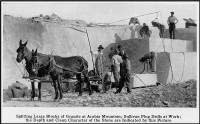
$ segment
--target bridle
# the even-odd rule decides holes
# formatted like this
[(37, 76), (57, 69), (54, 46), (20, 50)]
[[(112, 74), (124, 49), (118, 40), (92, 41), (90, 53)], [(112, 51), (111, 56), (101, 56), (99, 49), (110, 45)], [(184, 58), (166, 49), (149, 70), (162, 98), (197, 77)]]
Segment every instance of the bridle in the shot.
[[(55, 66), (54, 68), (54, 64), (55, 63), (51, 62), (55, 60), (50, 56), (48, 62), (47, 61), (48, 65), (44, 65), (39, 63), (38, 58), (38, 56), (37, 55), (33, 55), (31, 59), (31, 62), (32, 70), (35, 69), (35, 72), (38, 72), (39, 69), (42, 68), (47, 71), (49, 72), (47, 73), (49, 73), (54, 70)], [(50, 67), (47, 67), (48, 66)]]
[(18, 48), (16, 52), (18, 53), (18, 56), (20, 52), (21, 56), (22, 60), (23, 60), (25, 56), (24, 57), (25, 53), (25, 47), (22, 47)]
[[(51, 55), (49, 55), (49, 59), (48, 63), (50, 64), (46, 65), (40, 65), (37, 59), (39, 58), (36, 56), (32, 56), (32, 61), (33, 61), (32, 65), (32, 69), (35, 68), (38, 73), (38, 71), (41, 67), (42, 68), (48, 72), (49, 73), (55, 70), (55, 68), (58, 68), (64, 70), (62, 71), (67, 71), (75, 73), (84, 73), (82, 72), (87, 71), (87, 69), (83, 69), (83, 70), (79, 72), (71, 70), (72, 69), (66, 68), (56, 64), (55, 61), (54, 57)], [(50, 66), (47, 68), (45, 67)], [(46, 68), (43, 68), (44, 67)]]
[(37, 56), (32, 56), (31, 59), (30, 63), (31, 61), (30, 65), (31, 63), (31, 67), (32, 71), (38, 73), (38, 71), (40, 67), (40, 65), (39, 65)]

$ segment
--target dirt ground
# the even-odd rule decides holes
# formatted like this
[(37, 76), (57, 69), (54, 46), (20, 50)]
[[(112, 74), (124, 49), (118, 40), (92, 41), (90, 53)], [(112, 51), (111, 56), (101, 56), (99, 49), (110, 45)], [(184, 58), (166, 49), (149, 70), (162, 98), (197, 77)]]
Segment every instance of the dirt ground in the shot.
[(78, 96), (78, 93), (64, 93), (63, 99), (59, 101), (53, 101), (54, 93), (43, 89), (42, 94), (42, 101), (37, 101), (37, 98), (35, 98), (35, 101), (30, 101), (30, 98), (12, 98), (11, 100), (3, 102), (3, 106), (8, 107), (196, 107), (196, 92), (197, 94), (196, 85), (196, 81), (192, 80), (190, 81), (189, 81), (177, 84), (172, 84), (155, 86), (143, 88), (132, 89), (132, 93), (131, 94), (127, 94), (125, 88), (121, 93), (117, 94), (114, 94), (115, 90), (116, 89), (112, 89), (106, 93), (98, 93), (94, 92), (90, 97), (88, 94), (88, 92), (84, 92), (82, 96)]

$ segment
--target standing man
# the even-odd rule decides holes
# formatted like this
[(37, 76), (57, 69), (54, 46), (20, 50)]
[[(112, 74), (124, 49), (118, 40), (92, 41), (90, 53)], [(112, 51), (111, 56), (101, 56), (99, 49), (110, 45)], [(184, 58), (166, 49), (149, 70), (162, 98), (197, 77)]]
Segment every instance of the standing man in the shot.
[(171, 12), (171, 16), (169, 16), (167, 22), (169, 26), (170, 39), (175, 39), (175, 27), (176, 29), (175, 25), (178, 23), (178, 19), (174, 16), (174, 12)]
[(129, 22), (130, 28), (129, 28), (131, 31), (131, 38), (139, 38), (139, 35), (140, 23), (138, 19), (139, 18), (133, 17), (132, 17)]
[(98, 53), (96, 54), (95, 65), (97, 76), (98, 74), (101, 78), (102, 80), (103, 78), (103, 68), (104, 60), (103, 51), (104, 47), (101, 45), (99, 45), (98, 49)]
[(130, 80), (130, 75), (131, 67), (130, 60), (129, 60), (127, 55), (125, 53), (122, 57), (123, 61), (123, 63), (121, 63), (120, 68), (120, 75), (121, 79), (120, 77), (119, 89), (114, 93), (120, 93), (122, 89), (124, 86), (125, 84), (127, 87), (127, 92), (130, 93), (131, 93)]

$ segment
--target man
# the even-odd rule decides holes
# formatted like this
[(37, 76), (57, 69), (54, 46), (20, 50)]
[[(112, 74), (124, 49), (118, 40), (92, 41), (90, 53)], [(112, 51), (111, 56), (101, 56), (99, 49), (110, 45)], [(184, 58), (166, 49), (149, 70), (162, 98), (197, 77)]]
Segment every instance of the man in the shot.
[(156, 56), (155, 52), (150, 52), (146, 54), (138, 60), (140, 61), (140, 62), (144, 64), (144, 70), (146, 67), (147, 65), (147, 70), (148, 72), (150, 66), (151, 73), (152, 72), (156, 72)]
[(131, 67), (130, 60), (129, 60), (127, 55), (125, 53), (122, 57), (123, 61), (123, 63), (121, 63), (120, 70), (120, 75), (121, 79), (120, 77), (119, 89), (114, 93), (120, 93), (122, 89), (124, 86), (125, 84), (127, 87), (127, 92), (130, 93), (131, 93), (130, 80), (130, 75)]
[(125, 53), (125, 52), (121, 45), (119, 45), (117, 46), (118, 54), (122, 57)]
[(117, 85), (119, 84), (120, 74), (119, 75), (120, 71), (120, 65), (123, 61), (120, 55), (118, 55), (118, 52), (116, 48), (114, 51), (114, 55), (112, 57), (112, 64), (111, 69), (113, 73), (114, 78)]
[(141, 29), (139, 31), (141, 37), (144, 38), (147, 36), (150, 37), (150, 32), (149, 27), (145, 24), (147, 23), (143, 23), (143, 25)]
[(176, 29), (175, 25), (178, 23), (178, 19), (174, 16), (174, 12), (171, 12), (171, 16), (169, 16), (167, 22), (169, 26), (170, 39), (175, 39), (175, 27)]
[(132, 17), (129, 22), (129, 25), (133, 24), (136, 25), (134, 24), (139, 24), (140, 26), (140, 23), (138, 19), (139, 18), (133, 17)]
[(164, 36), (164, 34), (165, 26), (159, 22), (158, 18), (156, 18), (151, 22), (153, 26), (153, 27), (157, 27), (158, 28), (160, 32), (159, 33), (160, 38), (163, 38)]
[(139, 38), (139, 35), (140, 23), (138, 19), (139, 18), (132, 17), (129, 22), (130, 28), (129, 28), (131, 31), (131, 38)]
[(103, 77), (103, 73), (104, 69), (103, 71), (104, 60), (103, 51), (104, 47), (101, 45), (99, 45), (98, 49), (98, 53), (94, 54), (96, 53), (92, 53), (94, 56), (95, 54), (95, 62), (96, 74), (100, 76), (102, 79)]

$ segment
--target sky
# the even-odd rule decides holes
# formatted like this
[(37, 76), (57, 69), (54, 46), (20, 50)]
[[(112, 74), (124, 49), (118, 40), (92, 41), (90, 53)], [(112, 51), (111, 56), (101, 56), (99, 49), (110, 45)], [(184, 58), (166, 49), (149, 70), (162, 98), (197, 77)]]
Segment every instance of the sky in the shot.
[[(158, 16), (160, 22), (167, 26), (167, 19), (171, 11), (175, 11), (175, 16), (178, 18), (179, 22), (176, 27), (184, 27), (185, 22), (182, 18), (192, 18), (198, 23), (199, 7), (198, 2), (3, 2), (2, 6), (3, 14), (6, 14), (18, 17), (30, 17), (37, 16), (40, 14), (47, 15), (51, 15), (53, 12), (62, 18), (67, 19), (80, 19), (84, 20), (89, 23), (91, 22), (100, 23), (108, 23), (123, 19), (125, 19), (136, 16), (145, 14), (159, 11), (159, 13), (146, 16), (139, 17), (140, 23), (146, 22), (148, 25), (154, 19)], [(128, 20), (116, 23), (112, 24), (128, 24)]]

